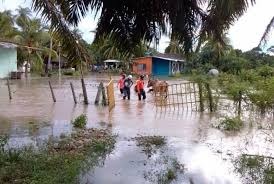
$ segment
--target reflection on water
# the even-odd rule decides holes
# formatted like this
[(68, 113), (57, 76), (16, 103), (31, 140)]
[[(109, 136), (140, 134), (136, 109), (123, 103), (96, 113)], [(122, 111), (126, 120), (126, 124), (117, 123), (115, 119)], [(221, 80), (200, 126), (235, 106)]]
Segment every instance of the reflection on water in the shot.
[[(11, 84), (13, 99), (9, 102), (7, 89), (5, 85), (5, 81), (0, 81), (0, 134), (10, 134), (10, 146), (25, 145), (38, 140), (46, 139), (50, 136), (58, 136), (63, 133), (70, 133), (72, 129), (71, 122), (72, 119), (83, 113), (87, 114), (88, 118), (88, 127), (97, 127), (106, 126), (104, 122), (111, 125), (113, 131), (123, 137), (133, 137), (138, 134), (147, 135), (159, 135), (169, 137), (169, 144), (176, 150), (176, 154), (180, 161), (185, 164), (188, 169), (185, 175), (190, 178), (193, 177), (196, 183), (238, 183), (239, 181), (232, 171), (231, 167), (230, 157), (243, 152), (258, 154), (269, 154), (273, 153), (273, 145), (267, 139), (272, 130), (268, 131), (264, 129), (258, 130), (256, 124), (262, 122), (257, 117), (249, 121), (259, 120), (252, 126), (246, 126), (244, 130), (237, 134), (225, 134), (211, 127), (211, 121), (217, 121), (219, 117), (214, 114), (200, 113), (192, 111), (178, 111), (162, 109), (156, 109), (153, 103), (153, 95), (148, 93), (148, 100), (139, 102), (135, 93), (132, 90), (132, 96), (130, 101), (122, 99), (118, 91), (115, 95), (116, 101), (116, 105), (113, 111), (109, 112), (107, 107), (97, 106), (93, 105), (97, 91), (96, 84), (102, 81), (106, 84), (108, 81), (109, 78), (101, 75), (97, 76), (90, 76), (85, 79), (87, 86), (89, 105), (85, 105), (80, 102), (75, 106), (70, 89), (69, 82), (73, 82), (78, 102), (83, 100), (80, 80), (76, 78), (71, 78), (60, 80), (52, 80), (52, 83), (56, 97), (57, 102), (53, 104), (48, 84), (48, 79), (40, 79), (12, 81)], [(110, 174), (112, 179), (110, 183), (132, 183), (133, 180), (137, 183), (146, 183), (143, 179), (138, 172), (135, 167), (139, 168), (139, 161), (144, 159), (142, 154), (138, 154), (138, 149), (135, 145), (128, 146), (128, 143), (124, 141), (119, 141), (114, 152), (106, 162), (105, 166), (96, 170), (96, 183), (108, 183), (108, 177), (100, 177), (105, 173)], [(268, 120), (268, 124), (272, 125), (273, 120)], [(172, 84), (181, 81), (171, 81)], [(113, 77), (115, 81), (119, 78)], [(136, 164), (129, 164), (132, 162)]]

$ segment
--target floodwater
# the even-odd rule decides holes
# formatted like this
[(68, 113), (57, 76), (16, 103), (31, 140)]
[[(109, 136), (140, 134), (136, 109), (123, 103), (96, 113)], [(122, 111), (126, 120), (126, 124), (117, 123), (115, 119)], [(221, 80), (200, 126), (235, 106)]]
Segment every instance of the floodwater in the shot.
[[(269, 155), (273, 153), (273, 145), (268, 140), (270, 131), (263, 129), (257, 130), (257, 122), (262, 120), (254, 118), (247, 121), (251, 122), (241, 132), (232, 134), (224, 133), (212, 127), (212, 122), (218, 121), (219, 115), (192, 111), (164, 110), (157, 109), (153, 103), (153, 95), (148, 94), (146, 101), (138, 101), (136, 94), (132, 91), (131, 101), (123, 100), (117, 88), (115, 92), (116, 106), (110, 113), (108, 107), (96, 106), (94, 104), (98, 83), (102, 81), (105, 85), (109, 80), (108, 76), (100, 75), (93, 75), (85, 78), (90, 105), (84, 105), (81, 84), (79, 78), (51, 79), (57, 102), (53, 103), (47, 79), (35, 79), (11, 81), (12, 100), (8, 100), (8, 93), (6, 81), (0, 81), (0, 134), (8, 134), (10, 138), (9, 146), (16, 147), (63, 134), (68, 134), (72, 131), (71, 120), (84, 112), (88, 117), (88, 127), (110, 127), (114, 133), (119, 135), (114, 151), (109, 155), (102, 166), (83, 175), (83, 183), (114, 184), (124, 184), (154, 183), (144, 178), (144, 173), (157, 167), (153, 161), (162, 157), (158, 154), (149, 159), (135, 143), (131, 138), (140, 135), (158, 135), (167, 137), (168, 143), (168, 153), (172, 153), (186, 168), (183, 177), (179, 177), (174, 183), (190, 183), (190, 179), (194, 183), (208, 184), (206, 183), (218, 184), (241, 183), (240, 177), (235, 173), (231, 159), (241, 153), (260, 154)], [(74, 104), (69, 82), (74, 83), (78, 104)], [(177, 79), (168, 83), (180, 83), (184, 81)], [(272, 120), (267, 119), (267, 123), (272, 125)], [(112, 77), (117, 83), (119, 77)]]

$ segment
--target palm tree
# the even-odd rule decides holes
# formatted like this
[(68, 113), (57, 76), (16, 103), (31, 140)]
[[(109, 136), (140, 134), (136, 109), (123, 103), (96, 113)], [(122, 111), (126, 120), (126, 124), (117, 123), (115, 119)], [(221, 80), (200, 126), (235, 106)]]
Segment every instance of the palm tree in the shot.
[[(29, 8), (25, 8), (19, 7), (19, 9), (17, 9), (17, 15), (15, 19), (15, 21), (18, 27), (19, 27), (18, 32), (14, 39), (18, 43), (19, 43), (28, 47), (27, 51), (28, 53), (27, 59), (27, 63), (26, 65), (28, 66), (32, 60), (36, 60), (32, 64), (34, 68), (34, 70), (39, 71), (43, 70), (43, 60), (40, 53), (36, 50), (31, 49), (34, 47), (41, 47), (42, 42), (45, 42), (44, 38), (45, 39), (49, 39), (49, 35), (45, 32), (45, 28), (42, 24), (40, 19), (33, 18), (32, 20), (31, 15), (31, 11)], [(26, 67), (25, 68), (25, 73), (27, 76), (27, 71), (28, 67)]]
[(255, 0), (157, 0), (151, 1), (121, 0), (116, 0), (114, 4), (112, 0), (74, 0), (60, 1), (54, 0), (50, 1), (46, 0), (33, 0), (33, 4), (34, 10), (38, 11), (47, 20), (51, 22), (52, 27), (66, 44), (71, 51), (68, 56), (72, 59), (75, 59), (75, 56), (79, 57), (74, 50), (80, 50), (80, 54), (85, 54), (85, 50), (76, 47), (81, 47), (75, 43), (75, 38), (70, 29), (71, 26), (76, 27), (82, 18), (87, 15), (88, 11), (95, 11), (100, 16), (96, 32), (96, 39), (106, 34), (112, 33), (113, 37), (119, 48), (130, 51), (138, 44), (145, 33), (145, 40), (151, 41), (158, 36), (159, 30), (162, 34), (166, 34), (169, 24), (173, 34), (178, 35), (179, 42), (186, 53), (191, 52), (197, 40), (205, 41), (208, 37), (212, 37), (222, 43), (223, 41), (221, 36), (224, 31), (227, 31), (231, 24), (237, 20), (245, 11), (249, 5), (255, 3)]
[(14, 27), (14, 21), (13, 16), (11, 12), (12, 11), (2, 11), (4, 12), (0, 12), (0, 38), (4, 39), (8, 39), (12, 37), (14, 34), (16, 29)]
[(258, 47), (262, 48), (261, 47), (265, 46), (269, 38), (271, 32), (274, 26), (274, 16), (273, 16), (266, 28), (266, 30), (264, 32), (263, 36), (261, 38), (260, 42), (258, 46)]
[(182, 55), (183, 53), (182, 45), (180, 43), (179, 39), (175, 37), (172, 37), (172, 38), (169, 43), (168, 47), (165, 49), (165, 53), (175, 54), (179, 54)]
[(223, 35), (222, 37), (223, 43), (219, 42), (218, 40), (210, 39), (207, 40), (204, 45), (201, 49), (200, 55), (202, 58), (202, 60), (208, 60), (208, 62), (212, 62), (213, 65), (218, 67), (221, 63), (220, 64), (220, 59), (225, 56), (229, 54), (232, 50), (232, 46), (230, 45), (230, 41), (226, 35)]

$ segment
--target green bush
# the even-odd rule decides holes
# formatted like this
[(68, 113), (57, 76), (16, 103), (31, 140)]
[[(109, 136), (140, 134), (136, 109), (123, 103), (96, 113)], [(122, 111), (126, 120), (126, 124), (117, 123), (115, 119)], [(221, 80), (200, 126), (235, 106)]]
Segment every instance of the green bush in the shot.
[(241, 117), (228, 118), (230, 117), (225, 117), (225, 119), (221, 121), (219, 125), (218, 124), (218, 128), (223, 130), (230, 131), (239, 131), (243, 126), (243, 121), (239, 118)]
[(88, 119), (87, 121), (87, 116), (84, 114), (83, 114), (79, 116), (74, 120), (73, 119), (72, 123), (75, 128), (84, 128), (86, 126)]
[(4, 149), (6, 145), (8, 142), (9, 137), (6, 135), (0, 135), (0, 151), (4, 152)]
[(65, 71), (64, 70), (63, 75), (72, 76), (74, 75), (74, 72), (72, 71)]
[(263, 66), (262, 66), (258, 68), (257, 69), (258, 74), (263, 77), (265, 78), (272, 77), (274, 75), (274, 71), (273, 67), (267, 66), (269, 65), (265, 65)]

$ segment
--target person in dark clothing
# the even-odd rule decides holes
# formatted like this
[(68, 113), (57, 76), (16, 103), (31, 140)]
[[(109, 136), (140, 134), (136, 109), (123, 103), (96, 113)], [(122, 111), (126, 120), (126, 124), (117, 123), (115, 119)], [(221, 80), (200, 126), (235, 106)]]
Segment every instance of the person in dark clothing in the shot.
[(141, 101), (142, 96), (144, 101), (146, 98), (146, 94), (144, 88), (144, 77), (142, 74), (139, 78), (139, 80), (137, 80), (137, 83), (136, 87), (137, 85), (138, 100)]
[(124, 81), (124, 87), (123, 91), (124, 93), (123, 99), (125, 100), (127, 96), (128, 100), (130, 100), (130, 89), (133, 84), (132, 77), (132, 75), (129, 75)]

